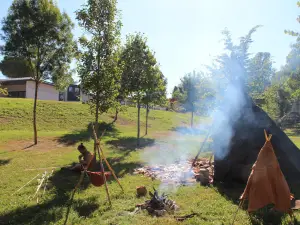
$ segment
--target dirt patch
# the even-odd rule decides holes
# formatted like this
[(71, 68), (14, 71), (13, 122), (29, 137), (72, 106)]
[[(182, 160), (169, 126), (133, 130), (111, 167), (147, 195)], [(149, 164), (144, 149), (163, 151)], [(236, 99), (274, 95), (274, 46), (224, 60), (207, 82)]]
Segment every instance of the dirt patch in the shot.
[(7, 124), (13, 120), (10, 118), (4, 117), (0, 117), (0, 124)]
[(37, 145), (33, 145), (33, 141), (31, 140), (19, 140), (9, 141), (4, 144), (5, 145), (0, 145), (0, 149), (6, 151), (18, 151), (22, 150), (25, 151), (32, 150), (45, 151), (49, 151), (54, 150), (60, 148), (64, 148), (69, 147), (65, 144), (63, 144), (59, 143), (57, 138), (53, 138), (45, 137), (44, 138), (40, 138), (38, 139), (38, 143)]
[(134, 125), (136, 123), (134, 121), (128, 120), (121, 117), (122, 118), (118, 118), (116, 122), (116, 124), (124, 126), (130, 125)]

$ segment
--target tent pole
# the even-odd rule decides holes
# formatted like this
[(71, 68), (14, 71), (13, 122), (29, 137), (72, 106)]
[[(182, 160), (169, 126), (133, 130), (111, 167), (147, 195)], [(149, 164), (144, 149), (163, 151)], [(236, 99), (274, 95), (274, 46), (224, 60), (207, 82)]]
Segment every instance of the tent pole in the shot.
[(232, 220), (232, 225), (234, 225), (235, 220), (239, 210), (243, 205), (244, 201), (244, 200), (245, 199), (241, 200), (238, 206), (237, 210), (234, 215), (233, 222)]

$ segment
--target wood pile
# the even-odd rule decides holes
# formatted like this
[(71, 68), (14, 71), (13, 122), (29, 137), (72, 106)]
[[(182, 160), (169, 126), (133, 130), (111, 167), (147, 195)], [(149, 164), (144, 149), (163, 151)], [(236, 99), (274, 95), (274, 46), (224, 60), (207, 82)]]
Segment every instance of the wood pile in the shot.
[(154, 193), (150, 192), (149, 193), (151, 199), (144, 202), (146, 203), (136, 205), (136, 207), (137, 207), (142, 210), (147, 210), (147, 212), (151, 215), (159, 217), (163, 216), (168, 213), (168, 214), (172, 214), (176, 211), (180, 209), (179, 208), (176, 204), (175, 201), (168, 199), (167, 195), (163, 193), (162, 195), (159, 195), (157, 190), (154, 189)]

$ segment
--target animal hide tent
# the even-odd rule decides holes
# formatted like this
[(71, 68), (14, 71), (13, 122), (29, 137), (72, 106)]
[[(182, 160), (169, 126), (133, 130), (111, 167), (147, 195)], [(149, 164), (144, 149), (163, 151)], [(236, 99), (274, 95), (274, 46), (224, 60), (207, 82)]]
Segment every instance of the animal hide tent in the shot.
[[(253, 165), (257, 158), (259, 152), (265, 142), (264, 130), (266, 130), (268, 134), (272, 134), (271, 145), (272, 143), (273, 148), (281, 169), (286, 179), (289, 184), (298, 181), (300, 176), (300, 152), (297, 147), (289, 138), (263, 110), (254, 104), (252, 100), (248, 98), (247, 103), (242, 109), (240, 114), (233, 124), (233, 131), (229, 146), (221, 151), (227, 151), (226, 157), (220, 158), (215, 153), (214, 181), (219, 181), (226, 182), (239, 181), (246, 183), (250, 174)], [(218, 138), (222, 137), (222, 131), (219, 132), (221, 133), (212, 135), (213, 142), (219, 141)]]

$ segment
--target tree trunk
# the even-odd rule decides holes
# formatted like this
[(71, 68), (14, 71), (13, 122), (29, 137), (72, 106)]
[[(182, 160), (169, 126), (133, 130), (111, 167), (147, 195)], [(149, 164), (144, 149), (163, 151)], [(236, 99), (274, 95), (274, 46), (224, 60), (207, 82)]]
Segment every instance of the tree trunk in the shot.
[(194, 115), (194, 111), (192, 111), (191, 114), (191, 128), (193, 128), (193, 123)]
[(140, 102), (139, 98), (137, 103), (138, 109), (138, 114), (137, 129), (137, 147), (140, 147)]
[(148, 133), (148, 121), (149, 109), (149, 105), (147, 102), (146, 109), (146, 128), (145, 135), (149, 134)]
[(33, 115), (33, 122), (34, 138), (34, 143), (36, 146), (38, 141), (37, 138), (37, 132), (36, 117), (37, 100), (38, 91), (39, 83), (38, 81), (35, 81), (35, 93), (34, 100)]
[(96, 125), (95, 123), (95, 129), (97, 137), (98, 139), (99, 124), (99, 102), (97, 98), (96, 105), (95, 120)]
[(113, 121), (112, 124), (116, 122), (118, 118), (118, 113), (119, 113), (118, 109), (116, 109), (115, 116)]

